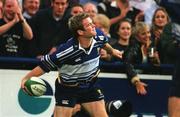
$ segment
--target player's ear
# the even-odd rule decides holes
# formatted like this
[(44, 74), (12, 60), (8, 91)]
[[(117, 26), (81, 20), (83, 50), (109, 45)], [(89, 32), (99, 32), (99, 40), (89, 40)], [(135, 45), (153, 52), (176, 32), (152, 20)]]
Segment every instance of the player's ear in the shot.
[(77, 30), (77, 32), (79, 35), (83, 35), (83, 30)]

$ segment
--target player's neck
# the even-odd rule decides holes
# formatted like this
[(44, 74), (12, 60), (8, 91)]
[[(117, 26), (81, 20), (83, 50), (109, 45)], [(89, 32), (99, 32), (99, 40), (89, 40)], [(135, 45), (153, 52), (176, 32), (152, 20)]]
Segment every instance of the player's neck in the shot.
[(89, 48), (91, 46), (93, 38), (88, 39), (86, 38), (79, 38), (79, 42), (81, 46), (81, 47), (85, 48)]

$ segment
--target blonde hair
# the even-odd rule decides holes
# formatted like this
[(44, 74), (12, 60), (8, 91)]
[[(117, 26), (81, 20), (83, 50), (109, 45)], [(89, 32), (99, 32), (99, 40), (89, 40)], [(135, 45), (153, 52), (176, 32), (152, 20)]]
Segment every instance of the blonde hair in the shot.
[(100, 24), (103, 28), (107, 29), (108, 33), (110, 29), (110, 20), (106, 15), (102, 14), (97, 14), (93, 19), (94, 24), (96, 22), (100, 23)]
[(133, 37), (136, 37), (137, 35), (148, 27), (149, 27), (146, 23), (142, 22), (137, 22), (132, 29), (132, 33)]

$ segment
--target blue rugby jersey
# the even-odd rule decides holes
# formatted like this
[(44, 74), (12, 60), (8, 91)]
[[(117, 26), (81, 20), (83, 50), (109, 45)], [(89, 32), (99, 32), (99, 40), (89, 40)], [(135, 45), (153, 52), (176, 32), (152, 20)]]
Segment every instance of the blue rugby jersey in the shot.
[(79, 45), (78, 39), (72, 38), (67, 41), (67, 43), (63, 44), (60, 45), (55, 53), (51, 55), (45, 55), (41, 60), (40, 67), (46, 72), (48, 72), (53, 69), (57, 68), (59, 72), (60, 78), (62, 83), (71, 85), (83, 82), (88, 82), (92, 80), (99, 70), (99, 60), (100, 56), (99, 53), (99, 49), (103, 47), (105, 43), (109, 42), (108, 41), (108, 38), (104, 36), (104, 35), (101, 31), (96, 29), (97, 34), (93, 39), (90, 49), (87, 51)]

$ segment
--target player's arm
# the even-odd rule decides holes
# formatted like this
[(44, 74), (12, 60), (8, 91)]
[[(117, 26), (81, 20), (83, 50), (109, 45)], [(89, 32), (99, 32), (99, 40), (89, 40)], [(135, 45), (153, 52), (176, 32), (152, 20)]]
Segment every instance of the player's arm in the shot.
[(122, 59), (122, 55), (124, 53), (116, 49), (112, 48), (112, 46), (108, 43), (106, 43), (103, 48), (110, 54), (118, 58)]
[(43, 75), (45, 73), (43, 69), (40, 67), (38, 66), (36, 67), (31, 71), (24, 77), (23, 78), (21, 82), (21, 88), (24, 89), (24, 85), (26, 81), (32, 77), (37, 77)]

